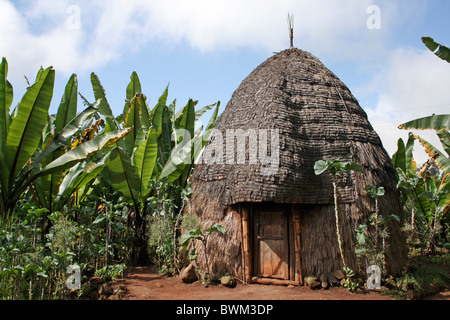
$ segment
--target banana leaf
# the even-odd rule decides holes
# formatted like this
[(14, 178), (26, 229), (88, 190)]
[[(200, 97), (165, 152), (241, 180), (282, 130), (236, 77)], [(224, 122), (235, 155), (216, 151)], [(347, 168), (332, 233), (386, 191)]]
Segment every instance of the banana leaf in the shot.
[(56, 118), (54, 122), (55, 128), (55, 133), (59, 132), (76, 116), (77, 110), (78, 85), (77, 76), (73, 73), (67, 84), (57, 112)]
[(398, 141), (398, 147), (397, 152), (393, 155), (392, 159), (394, 168), (401, 168), (403, 172), (407, 173), (409, 175), (414, 176), (416, 172), (417, 166), (413, 156), (414, 140), (414, 135), (411, 133), (409, 133), (408, 140), (406, 146), (401, 138)]
[(146, 196), (148, 192), (148, 184), (153, 172), (157, 159), (158, 152), (157, 137), (158, 134), (153, 127), (148, 133), (147, 138), (138, 146), (133, 155), (133, 160), (135, 168), (139, 177), (140, 193), (142, 196)]
[(29, 160), (36, 150), (40, 142), (42, 132), (48, 120), (48, 111), (52, 98), (55, 75), (55, 71), (50, 67), (40, 73), (39, 81), (29, 88), (19, 103), (17, 110), (17, 114), (11, 122), (5, 144), (6, 163), (9, 170), (10, 180), (12, 182), (19, 172)]
[(445, 114), (437, 115), (433, 114), (433, 115), (413, 120), (399, 125), (399, 129), (418, 129), (423, 130), (428, 129), (439, 130), (441, 129), (450, 130), (450, 114)]
[(105, 117), (105, 123), (106, 121), (105, 129), (106, 134), (111, 131), (117, 130), (119, 129), (119, 125), (115, 119), (114, 115), (107, 100), (105, 91), (98, 77), (95, 73), (91, 73), (91, 82), (93, 89), (95, 98), (98, 102), (100, 99), (100, 105), (98, 105), (98, 109), (99, 113)]
[(171, 121), (171, 116), (170, 109), (166, 106), (162, 109), (161, 126), (161, 133), (158, 140), (161, 150), (162, 163), (166, 163), (170, 156), (171, 151), (175, 144), (172, 140), (172, 133), (173, 127)]
[[(142, 96), (138, 97), (134, 97), (131, 102), (128, 102), (129, 108), (124, 120), (124, 128), (130, 128), (130, 132), (125, 139), (126, 143), (120, 146), (131, 156), (133, 152), (133, 150), (140, 142), (138, 138), (141, 133), (145, 136), (148, 130), (148, 126), (142, 125), (141, 116), (142, 106), (140, 101)], [(149, 124), (148, 114), (147, 116), (148, 122)]]
[(436, 133), (438, 136), (446, 153), (450, 156), (450, 132), (446, 130), (437, 130)]
[(191, 99), (189, 99), (188, 104), (184, 107), (182, 112), (181, 115), (177, 121), (176, 129), (183, 129), (188, 131), (190, 135), (191, 140), (192, 139), (194, 135), (195, 121), (195, 105), (196, 103)]
[(136, 142), (137, 138), (141, 131), (146, 135), (150, 125), (150, 116), (147, 104), (147, 99), (142, 93), (140, 81), (135, 71), (133, 72), (130, 78), (131, 80), (126, 89), (126, 101), (123, 112), (125, 116), (124, 123), (124, 127), (131, 128), (130, 134), (125, 137), (125, 143), (121, 144), (122, 149), (131, 157), (133, 150), (137, 146)]
[(13, 91), (12, 86), (7, 79), (8, 65), (6, 59), (3, 57), (0, 66), (0, 150), (3, 150), (3, 146), (5, 145), (8, 129), (11, 121), (9, 113), (10, 107), (12, 103), (13, 97)]
[(449, 62), (450, 64), (450, 50), (449, 48), (438, 43), (433, 40), (432, 38), (428, 37), (422, 37), (422, 41), (430, 51), (431, 51), (437, 56), (445, 61)]
[[(64, 93), (55, 117), (50, 116), (46, 127), (47, 133), (43, 139), (43, 143), (44, 147), (48, 143), (51, 145), (55, 142), (54, 135), (58, 135), (76, 115), (77, 109), (78, 85), (77, 76), (72, 74), (65, 88)], [(39, 199), (41, 204), (45, 204), (44, 207), (49, 209), (52, 213), (52, 205), (57, 195), (60, 183), (63, 178), (63, 172), (54, 172), (54, 173), (40, 178), (41, 182), (40, 193), (43, 196)], [(62, 148), (59, 148), (51, 152), (47, 158), (40, 160), (44, 166), (60, 156), (66, 151)], [(33, 160), (33, 166), (37, 163)]]
[(132, 201), (137, 209), (139, 206), (139, 201), (140, 179), (132, 163), (131, 159), (124, 151), (121, 147), (115, 147), (110, 151), (107, 167), (108, 174), (107, 181), (114, 189), (122, 193), (127, 199)]
[(414, 135), (415, 139), (417, 139), (425, 148), (426, 153), (430, 156), (439, 168), (445, 173), (449, 173), (450, 171), (450, 159), (438, 149), (431, 144), (429, 142), (417, 135)]
[(199, 120), (203, 115), (205, 113), (214, 107), (217, 106), (217, 103), (209, 105), (197, 110), (195, 113), (195, 121)]
[(84, 161), (77, 164), (70, 169), (65, 176), (60, 185), (58, 195), (57, 194), (55, 209), (60, 210), (64, 203), (68, 199), (76, 192), (85, 186), (91, 181), (98, 176), (99, 173), (103, 170), (106, 165), (106, 160), (109, 155), (105, 155), (101, 160), (96, 163), (92, 162), (86, 162)]
[(113, 144), (118, 140), (122, 138), (129, 133), (130, 129), (128, 128), (124, 128), (110, 132), (100, 135), (95, 136), (93, 139), (79, 145), (75, 148), (65, 153), (65, 154), (53, 161), (42, 169), (42, 170), (38, 175), (50, 174), (51, 173), (60, 170), (65, 170), (71, 167), (77, 163), (88, 158), (93, 154)]
[(163, 113), (166, 108), (167, 99), (168, 95), (168, 89), (169, 85), (167, 85), (167, 86), (158, 100), (158, 102), (151, 112), (152, 120), (152, 124), (154, 128), (158, 131), (163, 125)]
[[(49, 155), (54, 152), (58, 149), (68, 144), (68, 140), (78, 131), (84, 122), (96, 112), (98, 111), (97, 107), (100, 105), (100, 99), (96, 103), (91, 106), (89, 106), (69, 122), (56, 136), (33, 163), (33, 167), (37, 166)], [(52, 159), (55, 160), (56, 158)]]
[[(194, 142), (194, 151), (192, 161), (195, 164), (200, 156), (203, 150), (211, 135), (217, 119), (218, 113), (220, 106), (220, 101), (219, 101), (215, 104), (215, 108), (211, 117), (206, 127), (202, 136)], [(209, 105), (208, 108), (210, 107)]]
[[(131, 76), (130, 77), (131, 80), (128, 85), (126, 89), (126, 92), (127, 102), (130, 102), (132, 98), (137, 94), (135, 93), (142, 94), (142, 90), (139, 78), (136, 72), (133, 72)], [(126, 113), (125, 109), (124, 112), (125, 113)]]
[(0, 189), (8, 190), (9, 176), (9, 171), (6, 167), (5, 152), (4, 147), (6, 143), (6, 139), (8, 130), (11, 122), (11, 118), (9, 114), (10, 107), (12, 103), (13, 97), (13, 89), (11, 85), (7, 79), (8, 67), (7, 60), (3, 57), (0, 66), (0, 168), (1, 172), (0, 177)]
[(172, 151), (170, 157), (163, 168), (157, 179), (161, 179), (168, 180), (168, 182), (173, 182), (182, 175), (186, 168), (186, 167), (191, 165), (192, 154), (194, 139), (177, 144)]

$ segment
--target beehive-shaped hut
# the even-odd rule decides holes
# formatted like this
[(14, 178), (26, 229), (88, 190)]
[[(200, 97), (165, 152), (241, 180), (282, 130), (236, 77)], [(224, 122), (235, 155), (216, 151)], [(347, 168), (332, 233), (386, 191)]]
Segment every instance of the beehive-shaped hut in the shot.
[[(368, 121), (367, 116), (347, 87), (311, 53), (293, 48), (275, 54), (255, 69), (238, 87), (218, 120), (213, 133), (192, 176), (192, 212), (205, 228), (219, 222), (227, 229), (225, 234), (212, 234), (208, 241), (208, 259), (211, 272), (234, 275), (246, 282), (263, 282), (265, 278), (282, 283), (302, 283), (303, 277), (331, 272), (342, 268), (336, 230), (332, 181), (330, 174), (314, 175), (314, 163), (322, 159), (337, 159), (359, 163), (365, 172), (350, 172), (341, 178), (338, 185), (340, 224), (344, 254), (347, 262), (353, 270), (364, 270), (365, 266), (355, 255), (355, 228), (362, 223), (367, 223), (367, 217), (375, 208), (374, 202), (364, 189), (367, 185), (383, 186), (387, 193), (378, 201), (381, 213), (401, 215), (402, 208), (396, 191), (394, 170), (391, 161), (378, 136)], [(405, 240), (398, 224), (390, 224), (386, 265), (390, 273), (400, 272), (406, 258)], [(204, 261), (200, 255), (198, 262)]]

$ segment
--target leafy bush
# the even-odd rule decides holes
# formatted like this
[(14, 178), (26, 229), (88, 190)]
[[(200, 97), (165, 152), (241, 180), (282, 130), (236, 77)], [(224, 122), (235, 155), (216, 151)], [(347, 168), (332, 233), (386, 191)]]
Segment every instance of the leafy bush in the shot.
[(65, 299), (69, 291), (66, 283), (70, 275), (67, 271), (69, 267), (76, 263), (84, 270), (92, 266), (98, 275), (114, 278), (124, 270), (125, 264), (116, 262), (126, 261), (127, 250), (123, 247), (126, 242), (129, 232), (123, 222), (123, 208), (119, 205), (115, 207), (116, 211), (105, 210), (100, 212), (91, 209), (78, 212), (78, 219), (84, 223), (82, 225), (67, 215), (55, 212), (48, 216), (52, 224), (48, 233), (44, 234), (41, 226), (44, 225), (46, 209), (40, 209), (26, 200), (21, 200), (16, 207), (14, 217), (14, 223), (0, 226), (0, 299)]

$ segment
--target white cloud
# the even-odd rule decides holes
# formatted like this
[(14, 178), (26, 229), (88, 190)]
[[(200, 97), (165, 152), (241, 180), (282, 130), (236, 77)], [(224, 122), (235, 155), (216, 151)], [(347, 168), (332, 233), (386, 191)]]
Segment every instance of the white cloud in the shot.
[[(39, 2), (34, 2), (39, 10), (31, 15), (26, 12), (22, 13), (8, 1), (0, 0), (0, 55), (6, 57), (10, 66), (10, 70), (14, 70), (14, 73), (10, 72), (9, 77), (12, 82), (18, 81), (24, 74), (30, 77), (35, 76), (28, 73), (32, 72), (36, 72), (40, 66), (47, 67), (51, 65), (55, 66), (61, 71), (68, 74), (74, 69), (78, 62), (79, 50), (78, 45), (81, 34), (78, 32), (69, 32), (63, 23), (56, 27), (45, 31), (39, 30), (36, 25), (30, 23), (34, 16), (45, 20), (46, 17), (36, 16), (40, 9)], [(54, 21), (51, 17), (47, 17), (50, 23)], [(31, 77), (30, 81), (35, 80)], [(23, 78), (19, 80), (23, 82)]]
[[(384, 50), (383, 39), (380, 35), (367, 41), (366, 21), (369, 16), (366, 10), (372, 1), (334, 0), (307, 1), (289, 0), (197, 0), (135, 1), (115, 0), (108, 1), (96, 0), (81, 0), (76, 2), (67, 0), (50, 1), (46, 0), (12, 2), (7, 0), (0, 0), (0, 54), (15, 62), (17, 68), (52, 64), (56, 68), (66, 74), (80, 70), (92, 70), (124, 56), (129, 51), (136, 52), (143, 49), (151, 40), (157, 40), (168, 45), (187, 45), (202, 52), (211, 52), (219, 50), (231, 50), (241, 47), (253, 47), (269, 52), (282, 50), (289, 45), (286, 17), (288, 13), (294, 13), (295, 45), (320, 55), (327, 54), (331, 56), (351, 58), (375, 55), (377, 50)], [(70, 6), (78, 6), (80, 15), (80, 29), (71, 29), (66, 25), (73, 16), (67, 10)], [(392, 22), (392, 14), (398, 7), (386, 2), (381, 9), (383, 25)], [(384, 27), (379, 33), (387, 32)]]
[(367, 0), (360, 1), (344, 0), (339, 1), (327, 0), (312, 1), (280, 0), (219, 0), (215, 1), (201, 0), (184, 1), (180, 0), (169, 0), (156, 2), (146, 2), (146, 7), (150, 14), (149, 19), (156, 36), (169, 42), (183, 40), (193, 47), (201, 51), (225, 50), (237, 47), (255, 47), (264, 49), (269, 52), (281, 50), (288, 47), (289, 43), (286, 18), (288, 12), (294, 15), (294, 29), (295, 44), (299, 47), (306, 46), (322, 52), (326, 49), (334, 48), (333, 54), (340, 54), (335, 51), (336, 47), (348, 53), (364, 40), (361, 35), (367, 32), (366, 22), (368, 15), (366, 11), (371, 1)]
[[(403, 47), (393, 52), (372, 83), (374, 91), (379, 92), (377, 105), (372, 109), (366, 109), (369, 119), (381, 138), (386, 149), (392, 155), (396, 150), (397, 141), (400, 136), (405, 142), (410, 131), (396, 129), (400, 124), (414, 119), (436, 114), (448, 113), (450, 109), (450, 92), (447, 87), (450, 82), (450, 64), (438, 58), (427, 49), (419, 50)], [(411, 130), (442, 150), (441, 144), (434, 131), (424, 130)], [(415, 147), (417, 160), (420, 163), (426, 162), (427, 158), (423, 147), (416, 143)]]

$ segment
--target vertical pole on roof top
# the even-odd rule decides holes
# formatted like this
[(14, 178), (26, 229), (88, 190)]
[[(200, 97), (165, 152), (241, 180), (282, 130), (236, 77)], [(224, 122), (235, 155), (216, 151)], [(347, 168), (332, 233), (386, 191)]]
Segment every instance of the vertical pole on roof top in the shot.
[(290, 47), (291, 49), (294, 48), (293, 43), (293, 34), (294, 22), (294, 18), (293, 14), (288, 14), (287, 17), (288, 26), (290, 41)]

